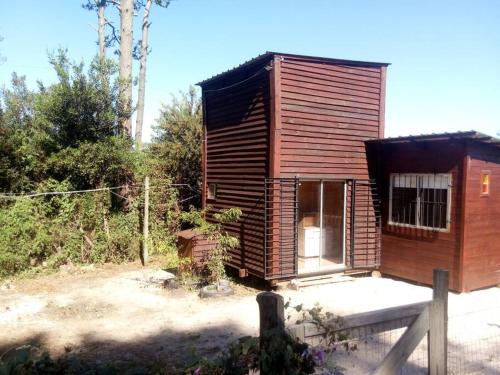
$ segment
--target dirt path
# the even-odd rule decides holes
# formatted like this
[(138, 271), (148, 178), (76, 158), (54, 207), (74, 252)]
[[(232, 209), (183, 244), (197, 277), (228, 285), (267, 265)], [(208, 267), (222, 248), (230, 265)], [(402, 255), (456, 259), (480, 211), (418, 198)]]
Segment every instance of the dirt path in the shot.
[[(13, 283), (12, 288), (0, 291), (0, 351), (20, 344), (31, 343), (49, 350), (52, 355), (57, 356), (69, 351), (82, 357), (102, 362), (114, 361), (135, 363), (156, 361), (173, 366), (184, 363), (194, 349), (202, 355), (209, 355), (220, 351), (221, 347), (236, 337), (246, 334), (256, 334), (258, 309), (255, 300), (255, 291), (242, 287), (237, 287), (237, 295), (219, 300), (201, 300), (195, 293), (182, 289), (169, 290), (148, 282), (157, 269), (142, 269), (138, 263), (123, 265), (108, 265), (100, 269), (45, 276), (30, 280), (21, 280)], [(249, 309), (240, 310), (241, 303), (248, 304)]]

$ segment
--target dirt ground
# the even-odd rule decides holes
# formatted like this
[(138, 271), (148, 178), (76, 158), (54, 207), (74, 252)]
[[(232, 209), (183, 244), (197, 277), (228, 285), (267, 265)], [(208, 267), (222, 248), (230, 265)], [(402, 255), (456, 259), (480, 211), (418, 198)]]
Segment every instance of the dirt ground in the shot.
[[(201, 355), (214, 356), (229, 342), (242, 335), (257, 335), (259, 318), (256, 296), (261, 290), (254, 287), (235, 284), (236, 295), (219, 299), (200, 299), (195, 291), (184, 288), (172, 289), (164, 288), (158, 280), (164, 274), (156, 267), (142, 268), (138, 262), (124, 265), (107, 265), (100, 267), (75, 268), (49, 275), (34, 278), (0, 283), (0, 348), (2, 352), (17, 345), (31, 343), (43, 348), (55, 356), (70, 352), (90, 361), (121, 364), (143, 362), (156, 362), (171, 373), (176, 373), (195, 351)], [(294, 303), (309, 306), (319, 303), (328, 311), (343, 315), (431, 299), (431, 289), (385, 278), (358, 278), (344, 277), (341, 282), (304, 288), (298, 291), (286, 290), (279, 292)], [(450, 292), (450, 317), (482, 312), (493, 335), (500, 332), (500, 288), (492, 288), (459, 296)]]

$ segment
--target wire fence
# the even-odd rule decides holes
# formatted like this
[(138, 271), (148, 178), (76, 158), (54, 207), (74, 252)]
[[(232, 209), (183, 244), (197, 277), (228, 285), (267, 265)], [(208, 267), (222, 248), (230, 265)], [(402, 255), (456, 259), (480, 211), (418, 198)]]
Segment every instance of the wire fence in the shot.
[[(489, 375), (500, 374), (500, 308), (494, 308), (479, 312), (450, 317), (448, 324), (448, 375), (471, 374), (484, 374)], [(373, 372), (404, 332), (406, 328), (396, 328), (386, 327), (387, 331), (374, 334), (372, 328), (366, 327), (353, 333), (348, 340), (339, 343), (332, 355), (332, 359), (337, 368), (336, 374), (368, 374)], [(428, 374), (428, 348), (427, 338), (424, 338), (409, 358), (400, 373), (405, 375)]]

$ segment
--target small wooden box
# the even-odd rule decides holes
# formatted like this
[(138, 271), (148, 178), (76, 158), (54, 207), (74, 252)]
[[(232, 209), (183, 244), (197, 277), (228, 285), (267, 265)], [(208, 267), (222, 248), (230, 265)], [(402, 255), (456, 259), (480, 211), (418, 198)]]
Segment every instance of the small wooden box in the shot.
[(319, 226), (319, 222), (318, 217), (316, 214), (304, 214), (302, 222), (303, 227), (314, 227)]

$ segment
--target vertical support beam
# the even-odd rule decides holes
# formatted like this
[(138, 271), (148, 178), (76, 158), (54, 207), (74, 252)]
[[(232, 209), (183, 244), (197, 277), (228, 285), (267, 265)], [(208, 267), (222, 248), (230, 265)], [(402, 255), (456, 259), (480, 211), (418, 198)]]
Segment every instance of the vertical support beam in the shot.
[(381, 67), (380, 76), (379, 109), (379, 130), (378, 134), (379, 138), (384, 138), (385, 128), (385, 107), (386, 85), (386, 75), (387, 67)]
[(350, 213), (350, 260), (351, 262), (350, 266), (354, 268), (355, 266), (354, 262), (355, 258), (355, 232), (356, 202), (356, 181), (354, 178), (351, 182), (351, 190)]
[(298, 177), (294, 177), (294, 210), (293, 214), (294, 218), (293, 220), (294, 232), (294, 272), (297, 276), (298, 272), (298, 194), (299, 182)]
[[(280, 178), (281, 133), (281, 56), (275, 55), (272, 61), (272, 68), (269, 75), (270, 83), (270, 105), (269, 156), (268, 175), (270, 179), (275, 179)], [(276, 187), (281, 188), (279, 181), (274, 180), (271, 185), (272, 189), (269, 198), (269, 205), (270, 209), (266, 218), (269, 222), (268, 228), (269, 242), (270, 246), (268, 248), (271, 254), (266, 254), (269, 258), (271, 276), (275, 276), (281, 274), (280, 261), (280, 250), (281, 246), (280, 229), (281, 224), (279, 191)]]
[(324, 253), (323, 242), (323, 237), (324, 233), (323, 226), (323, 202), (324, 196), (323, 198), (324, 190), (324, 181), (320, 179), (320, 186), (319, 184), (320, 194), (320, 239), (318, 263), (318, 268), (321, 269), (322, 259)]
[(447, 336), (448, 314), (448, 295), (449, 275), (447, 270), (439, 269), (434, 269), (433, 274), (433, 299), (430, 305), (428, 344), (429, 375), (447, 375)]
[(146, 265), (148, 261), (148, 250), (149, 228), (149, 177), (146, 175), (144, 185), (144, 199), (143, 222), (143, 238), (142, 255), (142, 259), (143, 265)]
[(462, 166), (462, 185), (460, 190), (461, 192), (461, 202), (460, 225), (460, 248), (458, 270), (454, 270), (457, 272), (458, 286), (454, 286), (461, 292), (465, 292), (468, 289), (465, 282), (464, 267), (464, 260), (466, 248), (467, 230), (466, 222), (467, 208), (467, 184), (468, 176), (470, 165), (470, 156), (468, 155), (468, 151), (465, 147), (465, 155), (463, 159)]
[(202, 137), (203, 137), (201, 146), (202, 150), (202, 168), (201, 201), (201, 205), (204, 210), (206, 207), (207, 182), (207, 136), (206, 121), (207, 123), (206, 116), (206, 100), (205, 93), (202, 92), (202, 130), (203, 128)]
[(281, 106), (282, 102), (281, 93), (281, 66), (282, 56), (275, 55), (272, 62), (272, 69), (270, 72), (270, 134), (269, 177), (272, 178), (280, 178), (280, 165), (281, 143), (281, 131), (282, 127), (281, 116)]

